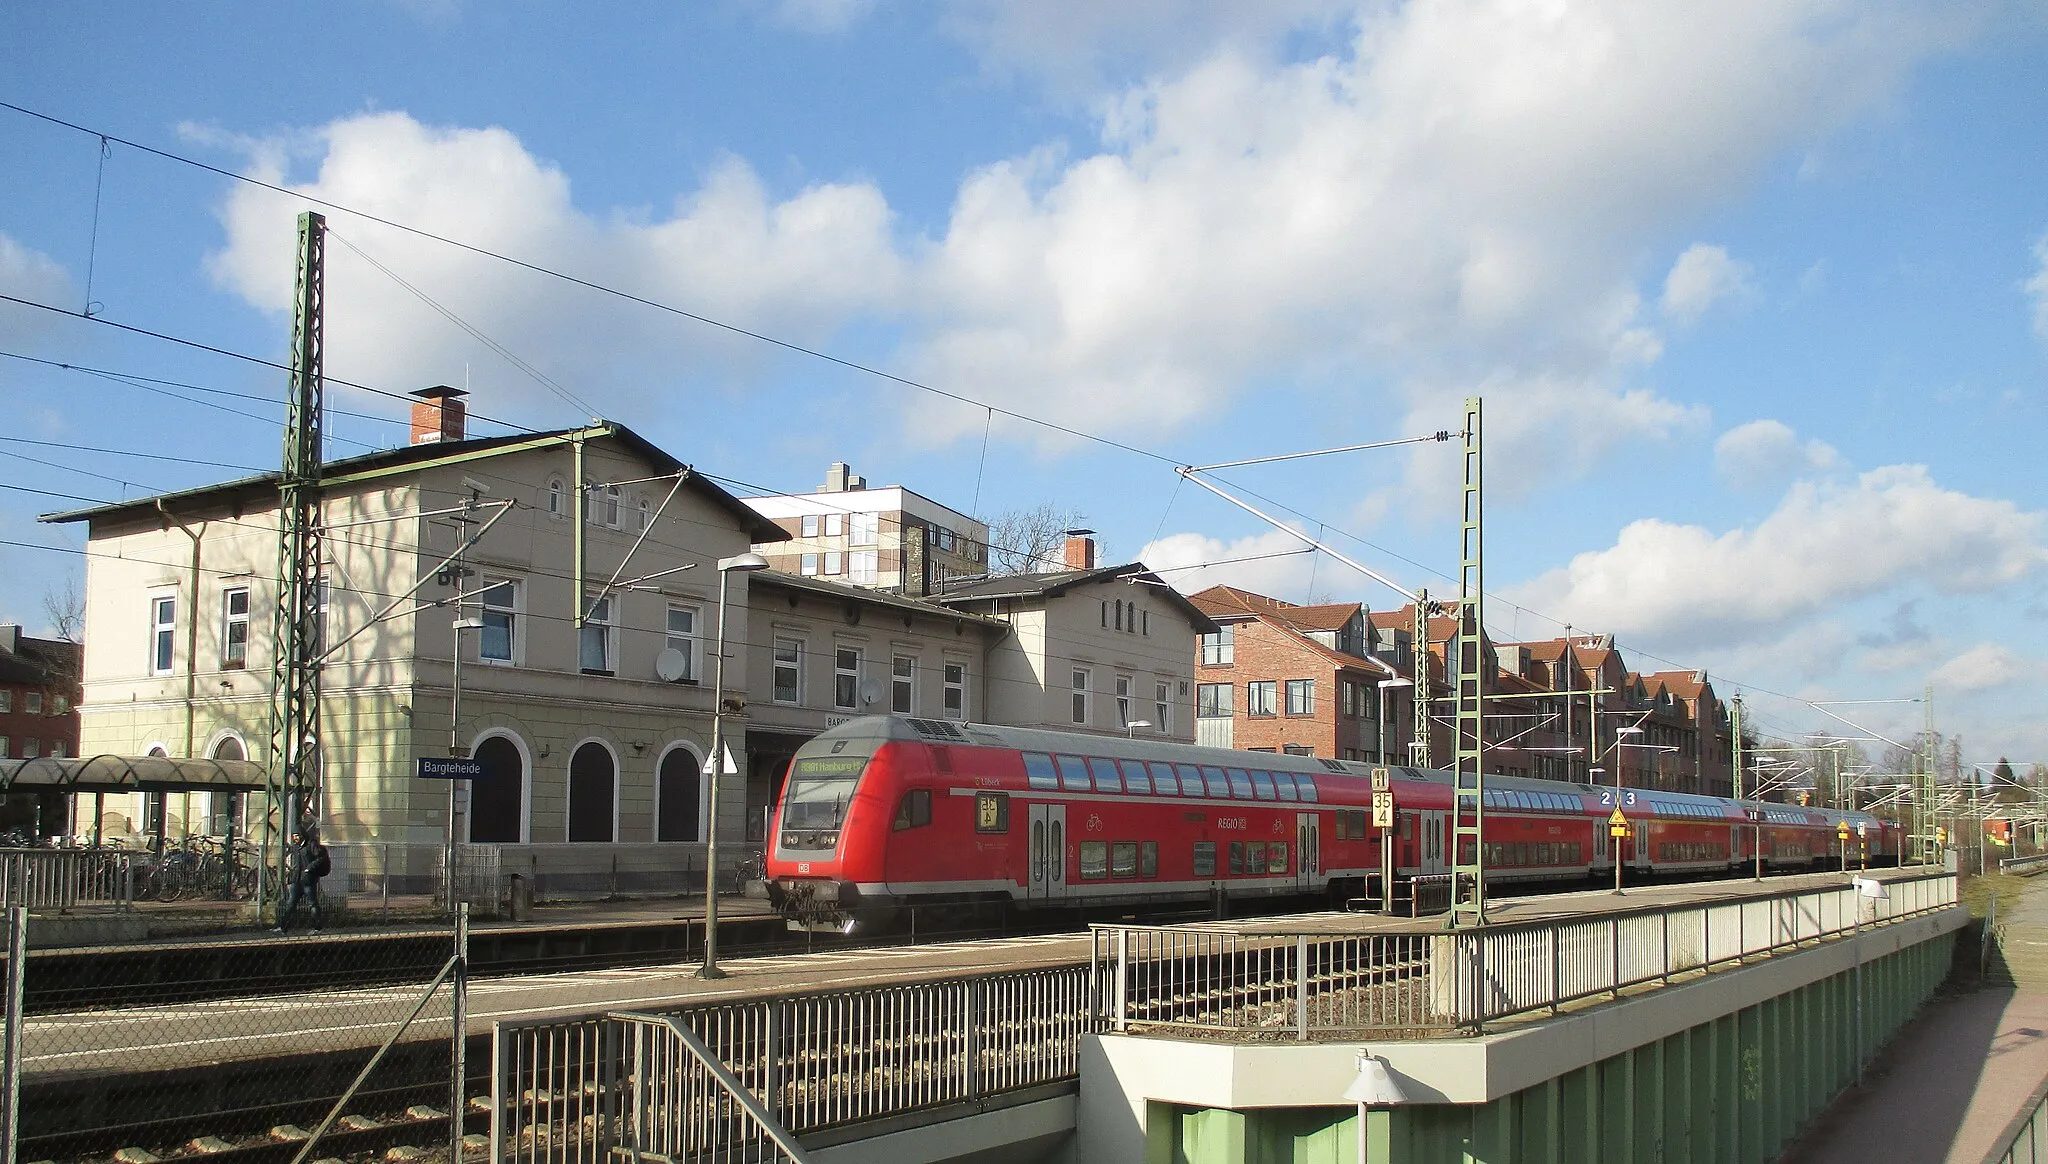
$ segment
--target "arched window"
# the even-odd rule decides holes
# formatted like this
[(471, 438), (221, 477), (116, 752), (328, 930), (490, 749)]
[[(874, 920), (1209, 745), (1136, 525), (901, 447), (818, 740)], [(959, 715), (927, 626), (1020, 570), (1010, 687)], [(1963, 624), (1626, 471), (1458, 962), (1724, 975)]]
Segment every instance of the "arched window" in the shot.
[[(232, 829), (238, 834), (246, 833), (241, 820), (241, 797), (233, 791), (212, 792), (208, 799), (208, 820), (204, 823), (206, 832), (213, 835), (221, 835)], [(216, 742), (211, 757), (216, 760), (247, 760), (246, 749), (241, 739), (229, 735)]]
[(521, 839), (521, 823), (526, 777), (524, 757), (513, 740), (501, 735), (494, 735), (478, 742), (472, 756), (483, 765), (483, 776), (470, 780), (468, 838), (471, 843), (518, 843)]
[(658, 776), (658, 815), (656, 840), (661, 841), (700, 841), (700, 793), (701, 787), (699, 762), (689, 749), (675, 746), (661, 758)]
[(559, 517), (564, 514), (565, 486), (561, 478), (551, 477), (548, 481), (546, 491), (546, 509), (549, 516)]
[(592, 741), (579, 746), (573, 755), (569, 766), (567, 839), (571, 842), (597, 842), (608, 843), (613, 841), (615, 790), (617, 768), (610, 751), (598, 742)]
[(651, 503), (648, 499), (643, 497), (637, 502), (638, 520), (637, 531), (644, 532), (650, 527), (652, 519)]

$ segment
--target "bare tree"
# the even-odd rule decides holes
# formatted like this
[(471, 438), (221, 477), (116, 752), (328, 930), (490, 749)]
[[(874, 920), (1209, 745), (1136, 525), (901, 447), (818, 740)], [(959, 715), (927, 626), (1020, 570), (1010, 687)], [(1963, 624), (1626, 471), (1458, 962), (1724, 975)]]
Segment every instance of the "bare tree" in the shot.
[(42, 614), (59, 639), (75, 644), (81, 642), (84, 622), (84, 601), (74, 577), (66, 575), (60, 592), (54, 587), (46, 587), (41, 600)]
[(1080, 511), (1060, 509), (1049, 502), (1032, 508), (1008, 510), (998, 515), (990, 524), (989, 568), (991, 574), (1012, 574), (1059, 570), (1064, 568), (1063, 549), (1066, 531), (1077, 527), (1084, 519)]

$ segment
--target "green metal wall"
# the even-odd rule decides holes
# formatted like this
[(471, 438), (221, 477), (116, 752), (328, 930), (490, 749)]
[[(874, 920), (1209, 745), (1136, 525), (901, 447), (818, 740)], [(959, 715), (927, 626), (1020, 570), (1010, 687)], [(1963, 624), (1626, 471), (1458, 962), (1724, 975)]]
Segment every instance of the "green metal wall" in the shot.
[[(1948, 973), (1954, 935), (1945, 935), (1780, 997), (1585, 1067), (1482, 1106), (1422, 1105), (1394, 1109), (1373, 1131), (1390, 1146), (1390, 1164), (1759, 1164), (1772, 1160), (1801, 1127), (1854, 1081), (1859, 1067), (1919, 1009)], [(1356, 1109), (1198, 1109), (1154, 1103), (1148, 1113), (1148, 1164), (1358, 1164)]]

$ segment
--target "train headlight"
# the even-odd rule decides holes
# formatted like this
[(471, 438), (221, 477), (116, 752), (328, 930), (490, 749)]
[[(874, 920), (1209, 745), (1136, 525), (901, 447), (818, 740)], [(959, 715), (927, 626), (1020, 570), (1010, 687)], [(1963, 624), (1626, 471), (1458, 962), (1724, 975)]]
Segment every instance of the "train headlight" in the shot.
[(802, 838), (800, 834), (792, 832), (787, 832), (782, 835), (781, 841), (783, 846), (787, 848), (796, 848), (801, 846), (802, 842)]
[(820, 839), (822, 846), (826, 848), (836, 848), (839, 840), (839, 834), (836, 832), (824, 834)]

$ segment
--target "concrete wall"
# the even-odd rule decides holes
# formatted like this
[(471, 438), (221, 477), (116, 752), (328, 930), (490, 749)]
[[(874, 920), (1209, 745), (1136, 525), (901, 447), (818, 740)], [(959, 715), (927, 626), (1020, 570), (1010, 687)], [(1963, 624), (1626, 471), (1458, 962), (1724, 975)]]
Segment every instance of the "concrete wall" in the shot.
[[(1393, 1161), (1766, 1161), (1843, 1088), (1946, 977), (1960, 909), (1864, 932), (1854, 937), (1482, 1038), (1357, 1043), (1252, 1045), (1104, 1035), (1084, 1042), (1075, 1160), (1220, 1161), (1244, 1158), (1245, 1145), (1265, 1144), (1263, 1159), (1355, 1159), (1356, 1109), (1343, 1099), (1361, 1051), (1384, 1058), (1412, 1103), (1394, 1110), (1387, 1130)], [(1313, 1155), (1311, 1145), (1327, 1140), (1336, 1156)]]

